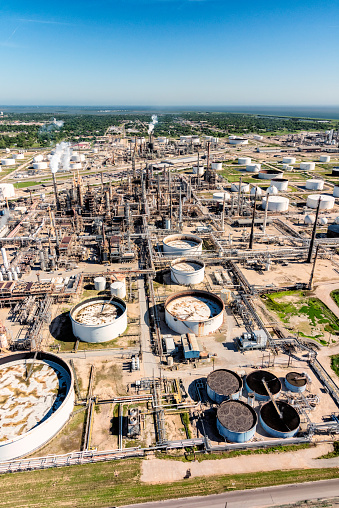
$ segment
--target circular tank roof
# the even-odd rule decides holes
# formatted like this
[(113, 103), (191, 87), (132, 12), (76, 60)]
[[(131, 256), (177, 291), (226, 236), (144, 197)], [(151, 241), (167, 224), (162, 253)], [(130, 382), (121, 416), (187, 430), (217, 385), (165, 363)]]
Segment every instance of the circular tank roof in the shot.
[(263, 379), (265, 381), (272, 395), (275, 395), (280, 392), (281, 388), (281, 383), (279, 379), (273, 374), (267, 371), (263, 370), (257, 370), (259, 371), (254, 371), (247, 375), (246, 379), (246, 383), (250, 389), (257, 394), (267, 396), (267, 391), (263, 383)]
[(242, 381), (240, 377), (234, 372), (226, 369), (220, 369), (212, 371), (207, 378), (207, 383), (211, 389), (215, 392), (220, 395), (228, 396), (238, 392), (242, 387)]
[(260, 172), (260, 173), (272, 175), (276, 174), (277, 175), (283, 174), (283, 171), (276, 169), (271, 169), (265, 170), (267, 169), (262, 169)]
[(168, 313), (178, 320), (183, 321), (203, 321), (205, 322), (220, 314), (224, 308), (224, 304), (218, 296), (206, 291), (198, 290), (191, 290), (187, 291), (184, 291), (168, 297), (165, 303), (165, 308)]
[(297, 372), (289, 372), (286, 376), (286, 380), (292, 385), (297, 387), (301, 387), (306, 385), (307, 381), (306, 376)]
[(295, 430), (299, 427), (300, 423), (300, 418), (296, 410), (290, 405), (282, 401), (279, 400), (275, 401), (281, 415), (279, 415), (271, 401), (263, 405), (260, 410), (261, 417), (264, 422), (269, 427), (279, 432), (287, 433)]
[(70, 312), (71, 319), (80, 324), (87, 326), (104, 326), (112, 323), (119, 318), (126, 310), (126, 305), (123, 300), (115, 296), (114, 298), (100, 297), (91, 298), (80, 303), (73, 307), (73, 308)]
[(173, 248), (176, 248), (180, 250), (187, 249), (189, 249), (196, 246), (202, 244), (202, 240), (198, 237), (193, 235), (171, 235), (164, 238), (163, 243)]
[(246, 432), (253, 428), (257, 422), (257, 417), (256, 413), (250, 406), (245, 403), (241, 401), (235, 400), (230, 400), (222, 403), (219, 407), (217, 411), (217, 417), (219, 421), (224, 427), (233, 432), (240, 432), (238, 433)]
[(176, 270), (187, 273), (193, 273), (202, 269), (205, 265), (202, 261), (195, 259), (187, 258), (179, 258), (174, 260), (173, 260), (171, 264), (171, 268), (173, 268)]

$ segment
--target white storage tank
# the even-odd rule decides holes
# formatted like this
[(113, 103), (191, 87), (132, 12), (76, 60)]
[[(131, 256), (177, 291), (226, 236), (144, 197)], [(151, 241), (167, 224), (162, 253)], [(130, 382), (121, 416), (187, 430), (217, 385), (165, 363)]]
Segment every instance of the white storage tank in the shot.
[(82, 169), (82, 165), (81, 162), (74, 162), (70, 163), (70, 169), (71, 171), (80, 170)]
[(339, 186), (334, 186), (333, 192), (333, 196), (335, 197), (339, 197)]
[(254, 196), (256, 193), (257, 197), (261, 197), (262, 193), (262, 189), (260, 187), (256, 186), (254, 187), (252, 187), (250, 191), (250, 195), (253, 196)]
[(260, 179), (269, 179), (269, 180), (277, 178), (282, 178), (283, 176), (283, 171), (279, 170), (269, 169), (261, 169), (258, 175)]
[(259, 173), (259, 172), (261, 168), (261, 164), (255, 163), (251, 164), (246, 165), (246, 171), (249, 172), (255, 173)]
[(47, 169), (48, 167), (48, 163), (46, 162), (34, 162), (33, 165), (33, 169), (40, 170)]
[(232, 145), (247, 145), (248, 143), (248, 139), (240, 137), (234, 136), (229, 136), (229, 143)]
[(306, 182), (306, 189), (311, 190), (323, 190), (324, 185), (324, 181), (320, 179), (308, 179)]
[(214, 162), (212, 162), (211, 166), (212, 170), (216, 170), (218, 171), (222, 170), (222, 162), (218, 161)]
[(278, 188), (273, 185), (271, 185), (267, 190), (267, 194), (273, 195), (277, 195), (278, 193)]
[(171, 280), (176, 283), (182, 285), (192, 285), (201, 283), (204, 279), (205, 269), (205, 264), (201, 261), (197, 259), (190, 258), (186, 258), (182, 257), (174, 260), (171, 264)]
[[(244, 193), (248, 193), (250, 190), (250, 185), (245, 183), (242, 183), (241, 186), (241, 192)], [(231, 191), (234, 192), (238, 192), (239, 190), (239, 183), (232, 183), (231, 187)]]
[(331, 159), (331, 157), (326, 155), (321, 155), (319, 158), (319, 162), (325, 163), (329, 163)]
[(0, 199), (10, 198), (15, 197), (15, 192), (14, 185), (9, 183), (0, 183)]
[(193, 166), (193, 174), (198, 174), (200, 176), (204, 175), (205, 170), (204, 166)]
[(15, 165), (16, 163), (15, 159), (13, 158), (8, 158), (6, 159), (1, 159), (1, 164), (4, 166), (8, 166)]
[(44, 159), (43, 155), (40, 154), (40, 155), (35, 156), (33, 159), (33, 163), (37, 163), (43, 161), (43, 157)]
[(287, 164), (283, 164), (283, 166), (282, 166), (284, 171), (292, 171), (294, 169), (293, 166)]
[(312, 171), (315, 169), (315, 162), (300, 162), (300, 168), (301, 170)]
[(286, 156), (284, 157), (283, 158), (283, 164), (295, 164), (296, 162), (296, 158), (294, 157)]
[(239, 157), (238, 160), (238, 164), (240, 165), (244, 165), (246, 166), (251, 164), (251, 158), (249, 157)]
[(23, 153), (19, 153), (17, 154), (13, 154), (13, 159), (18, 160), (22, 160), (24, 159), (24, 155)]
[(163, 240), (163, 251), (165, 255), (175, 255), (176, 257), (190, 255), (195, 255), (202, 252), (202, 239), (197, 236), (189, 234), (176, 234), (165, 237)]
[(230, 200), (230, 194), (227, 192), (216, 192), (214, 193), (213, 194), (213, 200), (219, 202), (219, 203), (223, 203), (225, 199), (226, 202)]
[(95, 290), (100, 291), (104, 291), (106, 288), (106, 278), (104, 277), (96, 277), (95, 279), (94, 277), (94, 282)]
[(254, 134), (253, 139), (260, 141), (264, 139), (262, 135), (255, 135)]
[(123, 333), (127, 327), (127, 308), (125, 302), (119, 298), (114, 296), (112, 297), (94, 297), (81, 302), (73, 307), (70, 312), (70, 316), (72, 323), (73, 335), (82, 341), (92, 343), (99, 343), (111, 341)]
[(321, 217), (319, 220), (320, 225), (327, 225), (328, 221), (329, 220), (325, 217)]
[(320, 204), (320, 210), (328, 209), (332, 209), (333, 208), (335, 203), (335, 199), (333, 196), (325, 195), (313, 194), (315, 195), (310, 195), (307, 197), (307, 201), (306, 206), (310, 208), (316, 209), (317, 208), (319, 199), (321, 199)]
[(126, 286), (125, 281), (116, 281), (112, 283), (111, 282), (110, 289), (111, 295), (113, 295), (123, 299), (126, 297)]
[[(268, 211), (283, 212), (287, 211), (288, 209), (289, 203), (289, 199), (285, 197), (281, 196), (271, 196), (270, 194), (268, 204)], [(265, 209), (266, 205), (266, 196), (262, 198), (262, 208)]]
[(283, 191), (283, 192), (288, 190), (288, 179), (280, 178), (276, 178), (271, 180), (271, 185), (275, 186), (278, 191)]
[(307, 214), (304, 218), (304, 224), (309, 225), (310, 225), (314, 224), (315, 220), (315, 216), (310, 214)]
[(209, 292), (200, 290), (190, 290), (177, 293), (168, 297), (165, 303), (165, 319), (166, 323), (171, 329), (180, 334), (194, 333), (197, 336), (209, 335), (219, 329), (223, 322), (224, 304), (218, 296)]

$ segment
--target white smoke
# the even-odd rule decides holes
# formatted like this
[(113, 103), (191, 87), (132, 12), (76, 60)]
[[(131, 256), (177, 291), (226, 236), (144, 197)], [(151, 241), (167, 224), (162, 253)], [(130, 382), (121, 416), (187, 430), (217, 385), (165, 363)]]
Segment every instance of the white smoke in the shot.
[(50, 161), (50, 168), (52, 173), (56, 173), (61, 166), (64, 170), (69, 170), (71, 152), (69, 143), (61, 142), (55, 146), (55, 151)]
[(152, 120), (150, 124), (149, 123), (148, 134), (151, 134), (154, 130), (155, 125), (158, 123), (158, 120), (156, 115), (152, 115)]

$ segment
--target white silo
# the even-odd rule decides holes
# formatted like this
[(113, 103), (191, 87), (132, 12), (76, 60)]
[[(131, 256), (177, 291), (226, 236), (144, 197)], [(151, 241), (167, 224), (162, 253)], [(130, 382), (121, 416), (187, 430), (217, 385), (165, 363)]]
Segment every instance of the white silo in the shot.
[(259, 172), (261, 168), (261, 164), (255, 163), (251, 164), (246, 165), (246, 171), (249, 172), (255, 173), (259, 173)]
[(82, 165), (81, 162), (71, 162), (70, 165), (70, 169), (71, 171), (80, 170), (82, 169)]
[[(270, 195), (268, 199), (268, 208), (267, 206), (268, 211), (284, 212), (288, 210), (289, 203), (289, 199), (281, 196), (272, 196)], [(262, 197), (262, 207), (265, 211), (267, 196)]]
[(296, 159), (295, 157), (285, 156), (284, 158), (283, 156), (283, 161), (281, 161), (285, 164), (294, 164), (296, 163)]
[(325, 163), (329, 163), (331, 159), (331, 157), (326, 155), (321, 155), (319, 158), (319, 162)]
[(96, 277), (95, 279), (94, 277), (94, 282), (95, 290), (100, 291), (104, 291), (106, 288), (106, 278), (104, 277)]
[(116, 281), (112, 283), (111, 282), (110, 289), (111, 295), (113, 295), (123, 299), (124, 298), (126, 297), (126, 285), (125, 281)]
[(264, 139), (262, 135), (255, 135), (254, 134), (253, 139), (260, 141)]
[(238, 164), (240, 165), (244, 165), (246, 166), (251, 164), (251, 158), (249, 157), (239, 157), (238, 160)]
[[(310, 179), (306, 181), (306, 189), (311, 190), (323, 190), (324, 185), (324, 181), (320, 179)], [(339, 191), (339, 188), (338, 189)]]
[(300, 168), (301, 170), (312, 171), (315, 169), (315, 163), (313, 162), (300, 162)]
[(318, 205), (319, 199), (321, 199), (320, 204), (320, 210), (328, 209), (332, 209), (333, 208), (335, 203), (335, 199), (333, 196), (325, 195), (313, 194), (315, 195), (309, 195), (307, 198), (307, 204), (306, 202), (307, 207), (311, 208), (316, 209)]

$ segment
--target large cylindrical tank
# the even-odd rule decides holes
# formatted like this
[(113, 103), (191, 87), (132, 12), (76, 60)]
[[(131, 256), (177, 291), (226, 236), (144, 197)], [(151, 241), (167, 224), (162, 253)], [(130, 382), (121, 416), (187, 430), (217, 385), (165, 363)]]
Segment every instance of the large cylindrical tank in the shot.
[(333, 167), (332, 170), (332, 176), (334, 176), (339, 177), (339, 167)]
[(44, 162), (34, 162), (33, 165), (33, 169), (40, 170), (47, 169), (48, 167), (48, 163), (43, 161)]
[(222, 170), (222, 162), (218, 161), (214, 161), (216, 162), (212, 162), (211, 167), (212, 170), (216, 170), (218, 171)]
[(200, 176), (204, 175), (205, 170), (204, 166), (199, 165), (201, 166), (197, 167), (199, 166), (193, 166), (193, 174), (198, 174)]
[(220, 404), (224, 401), (232, 399), (233, 400), (238, 400), (241, 394), (243, 384), (240, 376), (234, 372), (230, 370), (226, 369), (218, 369), (211, 372), (207, 377), (206, 385), (207, 393), (211, 400), (219, 404)]
[(183, 256), (192, 255), (192, 256), (202, 252), (202, 240), (198, 236), (187, 234), (176, 234), (168, 236), (163, 239), (163, 251), (165, 255), (173, 255), (178, 257)]
[(221, 436), (222, 436), (229, 441), (240, 443), (246, 442), (253, 438), (256, 430), (257, 422), (257, 415), (253, 408), (244, 402), (237, 400), (230, 400), (222, 403), (217, 410), (217, 428)]
[(315, 163), (313, 162), (300, 162), (300, 169), (302, 170), (311, 171), (315, 169)]
[(121, 299), (117, 297), (94, 297), (81, 302), (73, 307), (70, 312), (70, 316), (72, 323), (72, 328), (74, 336), (85, 342), (94, 343), (100, 343), (110, 341), (122, 334), (127, 329), (127, 308), (125, 302)]
[(70, 163), (70, 167), (69, 165), (71, 171), (79, 170), (82, 169), (82, 165), (81, 162), (74, 162)]
[[(22, 352), (0, 358), (0, 388), (2, 395), (6, 396), (9, 401), (1, 406), (1, 421), (6, 420), (6, 426), (2, 425), (0, 432), (0, 462), (13, 460), (33, 453), (50, 441), (62, 428), (69, 419), (74, 407), (74, 382), (72, 370), (65, 361), (58, 356), (45, 352), (39, 351), (37, 352)], [(25, 379), (32, 365), (34, 360), (34, 368), (28, 380)], [(16, 394), (21, 393), (19, 401)]]
[(319, 158), (319, 162), (326, 163), (330, 162), (331, 158), (330, 156), (326, 155), (321, 155)]
[(113, 295), (123, 299), (126, 297), (126, 283), (123, 281), (116, 281), (110, 284), (110, 291), (111, 295)]
[(314, 195), (309, 195), (307, 198), (306, 206), (310, 208), (316, 209), (318, 205), (319, 200), (321, 197), (320, 206), (320, 210), (328, 209), (332, 209), (333, 208), (335, 203), (335, 198), (332, 196), (326, 195), (312, 194)]
[(288, 179), (282, 178), (276, 178), (271, 180), (271, 185), (275, 186), (276, 187), (278, 191), (287, 191), (288, 189)]
[(285, 379), (285, 383), (286, 389), (293, 392), (297, 392), (299, 393), (305, 391), (307, 383), (307, 377), (305, 374), (296, 372), (290, 372), (286, 375)]
[(218, 202), (219, 203), (223, 203), (225, 199), (225, 203), (226, 202), (230, 200), (230, 194), (227, 192), (217, 192), (213, 193), (213, 200)]
[(15, 165), (16, 163), (15, 159), (13, 158), (7, 158), (5, 159), (1, 159), (1, 164), (4, 166), (8, 166)]
[(18, 154), (13, 154), (13, 159), (18, 160), (23, 160), (24, 158), (24, 154), (22, 153), (16, 153)]
[(284, 159), (282, 160), (283, 164), (294, 164), (296, 163), (296, 159), (297, 158), (293, 157), (286, 156), (282, 158)]
[[(285, 197), (281, 196), (275, 196), (271, 195), (269, 196), (268, 207), (268, 211), (284, 212), (288, 210), (289, 203), (289, 199)], [(267, 197), (265, 195), (262, 199), (262, 208), (265, 209), (266, 205), (266, 201)]]
[(251, 158), (249, 157), (239, 157), (238, 160), (238, 164), (240, 165), (244, 165), (246, 166), (251, 164)]
[[(250, 190), (250, 185), (246, 183), (242, 183), (241, 186), (241, 192), (244, 193), (248, 193)], [(239, 183), (232, 183), (231, 186), (231, 192), (238, 192), (239, 190)]]
[(338, 221), (336, 224), (332, 224), (328, 226), (327, 233), (327, 237), (330, 238), (339, 238), (339, 219), (338, 217)]
[(334, 186), (333, 191), (333, 196), (335, 197), (339, 197), (339, 186)]
[(306, 189), (311, 190), (323, 190), (324, 185), (324, 181), (320, 179), (308, 179), (306, 182)]
[(258, 175), (260, 179), (267, 179), (271, 180), (272, 179), (279, 178), (283, 177), (283, 171), (270, 169), (261, 169)]
[(244, 145), (248, 144), (248, 139), (247, 139), (240, 137), (233, 136), (229, 136), (229, 143), (232, 145)]
[(279, 411), (279, 414), (271, 400), (261, 407), (260, 412), (260, 422), (264, 430), (271, 436), (279, 438), (289, 438), (295, 436), (299, 430), (300, 422), (300, 418), (296, 410), (292, 406), (285, 402), (278, 400), (275, 403)]
[(264, 139), (262, 135), (253, 135), (253, 139), (260, 141)]
[(281, 389), (281, 383), (279, 379), (273, 373), (263, 370), (258, 370), (252, 372), (246, 376), (245, 387), (248, 393), (254, 393), (256, 400), (262, 400), (260, 401), (270, 400), (270, 397), (267, 392), (265, 385), (263, 381), (265, 381), (272, 396), (275, 398), (279, 396)]
[(223, 322), (224, 304), (218, 296), (209, 292), (200, 290), (188, 290), (169, 296), (165, 302), (165, 319), (166, 323), (171, 329), (180, 334), (192, 333), (198, 336), (207, 335), (214, 332), (219, 329)]
[(176, 283), (182, 285), (193, 285), (201, 283), (204, 279), (205, 269), (205, 265), (203, 261), (197, 259), (189, 258), (178, 258), (172, 261), (171, 266), (171, 280)]
[(35, 156), (33, 159), (33, 163), (37, 163), (43, 161), (43, 157), (44, 159), (43, 155), (40, 154), (40, 155)]
[(104, 291), (106, 288), (106, 278), (104, 277), (96, 277), (95, 279), (94, 277), (94, 282), (95, 290), (100, 291)]
[(255, 173), (259, 173), (259, 172), (261, 168), (261, 164), (257, 163), (254, 163), (246, 165), (246, 171), (248, 172)]

